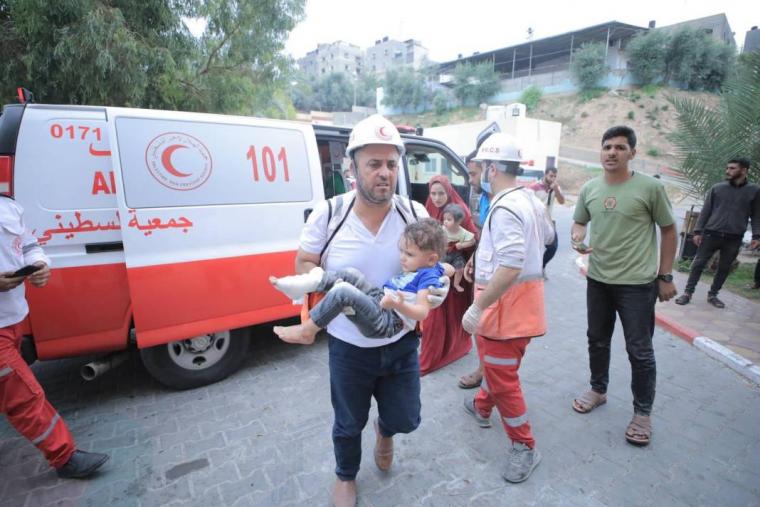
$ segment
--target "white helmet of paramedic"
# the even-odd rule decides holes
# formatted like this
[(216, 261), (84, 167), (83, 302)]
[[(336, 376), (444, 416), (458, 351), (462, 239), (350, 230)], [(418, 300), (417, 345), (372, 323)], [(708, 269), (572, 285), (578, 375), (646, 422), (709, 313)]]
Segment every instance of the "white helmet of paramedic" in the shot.
[(481, 145), (474, 160), (479, 162), (490, 161), (501, 162), (504, 164), (497, 164), (502, 171), (508, 171), (514, 174), (521, 174), (522, 170), (519, 166), (522, 162), (522, 156), (521, 151), (513, 137), (508, 134), (499, 132), (490, 135)]
[(374, 114), (356, 124), (351, 133), (346, 151), (346, 155), (353, 159), (353, 155), (355, 151), (365, 146), (373, 144), (391, 145), (397, 148), (401, 157), (405, 152), (405, 148), (399, 132), (391, 122), (379, 114)]

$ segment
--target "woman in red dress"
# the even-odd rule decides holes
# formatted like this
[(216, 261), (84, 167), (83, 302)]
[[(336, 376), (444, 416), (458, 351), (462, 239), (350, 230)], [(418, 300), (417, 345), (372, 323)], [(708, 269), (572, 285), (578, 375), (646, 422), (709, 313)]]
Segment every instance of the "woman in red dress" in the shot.
[[(422, 376), (443, 367), (467, 354), (472, 346), (471, 336), (463, 330), (461, 320), (464, 313), (472, 302), (472, 285), (463, 278), (462, 285), (465, 291), (461, 292), (451, 290), (441, 306), (431, 311), (422, 325), (423, 336), (419, 360)], [(478, 237), (479, 232), (472, 219), (469, 207), (457, 193), (446, 176), (436, 175), (429, 182), (429, 196), (425, 204), (426, 209), (431, 217), (443, 223), (443, 208), (450, 203), (458, 204), (464, 209), (465, 217), (460, 225)], [(466, 260), (471, 254), (474, 248), (462, 251)]]

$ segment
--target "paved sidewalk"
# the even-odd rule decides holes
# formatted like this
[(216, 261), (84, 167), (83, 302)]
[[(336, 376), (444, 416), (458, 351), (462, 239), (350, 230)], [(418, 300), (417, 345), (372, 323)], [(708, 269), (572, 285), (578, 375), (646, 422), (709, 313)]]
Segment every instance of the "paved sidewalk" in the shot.
[[(707, 303), (708, 283), (700, 281), (690, 304), (683, 306), (676, 305), (672, 302), (657, 304), (657, 311), (693, 331), (699, 336), (706, 336), (756, 364), (760, 364), (760, 304), (734, 294), (724, 288), (720, 293), (720, 298), (727, 306), (723, 309), (718, 309)], [(680, 294), (682, 293), (689, 274), (677, 272), (673, 275)]]

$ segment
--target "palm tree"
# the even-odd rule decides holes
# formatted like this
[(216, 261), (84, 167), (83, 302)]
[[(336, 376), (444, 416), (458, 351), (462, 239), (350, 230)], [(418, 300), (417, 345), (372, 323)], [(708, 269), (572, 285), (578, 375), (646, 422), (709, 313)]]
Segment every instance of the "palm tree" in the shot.
[(752, 162), (751, 173), (759, 174), (760, 158), (760, 51), (741, 56), (736, 74), (723, 88), (719, 105), (716, 109), (710, 109), (698, 99), (670, 97), (669, 101), (673, 104), (677, 114), (677, 129), (668, 136), (675, 146), (682, 176), (689, 187), (690, 193), (696, 197), (704, 198), (711, 186), (723, 179), (725, 165), (729, 159), (740, 156), (749, 158)]

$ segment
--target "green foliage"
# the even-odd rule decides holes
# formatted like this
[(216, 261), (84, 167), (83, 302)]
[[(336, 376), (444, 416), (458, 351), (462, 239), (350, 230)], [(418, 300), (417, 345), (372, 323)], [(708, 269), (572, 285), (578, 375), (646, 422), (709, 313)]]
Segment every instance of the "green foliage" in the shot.
[(436, 115), (440, 116), (446, 113), (448, 109), (448, 100), (445, 93), (440, 90), (435, 93), (433, 99), (433, 105), (434, 111)]
[(637, 92), (635, 91), (631, 91), (629, 95), (629, 100), (634, 103), (641, 99), (641, 95)]
[[(0, 8), (0, 101), (11, 102), (15, 87), (21, 85), (32, 90), (39, 102), (110, 105), (231, 113), (289, 115), (292, 109), (283, 92), (288, 60), (280, 54), (288, 33), (302, 17), (304, 0), (269, 0), (255, 3), (226, 0), (143, 0), (139, 2), (122, 0), (59, 0), (53, 3), (36, 0), (1, 0)], [(206, 19), (207, 25), (199, 38), (193, 37), (182, 21), (183, 17)]]
[(380, 82), (374, 74), (365, 74), (357, 81), (357, 99), (356, 101), (357, 105), (365, 107), (376, 107), (377, 88), (380, 86)]
[(592, 90), (597, 87), (599, 82), (607, 73), (607, 67), (605, 59), (605, 45), (602, 43), (583, 43), (573, 54), (570, 70), (572, 75), (582, 91)]
[(531, 86), (524, 90), (520, 98), (520, 102), (526, 105), (526, 109), (530, 112), (534, 111), (537, 107), (542, 97), (543, 93), (542, 89), (535, 85), (531, 85)]
[(635, 115), (634, 111), (629, 111), (627, 115), (627, 118), (630, 120), (634, 120), (635, 116)]
[(661, 85), (655, 84), (650, 83), (643, 86), (641, 88), (642, 93), (649, 97), (650, 98), (655, 98), (657, 92), (661, 89)]
[(675, 33), (670, 40), (666, 60), (666, 79), (674, 81), (691, 90), (699, 90), (718, 91), (727, 77), (731, 73), (736, 62), (735, 52), (731, 46), (717, 41), (703, 31), (688, 27), (684, 27)]
[(638, 35), (632, 39), (627, 48), (632, 74), (644, 86), (657, 82), (667, 83), (673, 81), (690, 90), (699, 90), (718, 91), (733, 70), (737, 60), (734, 49), (730, 46), (714, 39), (703, 31), (688, 27), (684, 27), (672, 34), (661, 30), (654, 30)]
[(344, 73), (333, 72), (322, 77), (314, 86), (314, 104), (312, 108), (323, 111), (345, 111), (350, 110), (353, 103), (353, 84)]
[(429, 91), (422, 76), (411, 67), (404, 67), (400, 69), (391, 69), (387, 71), (383, 84), (383, 93), (384, 91), (383, 104), (388, 106), (398, 108), (404, 111), (413, 111), (426, 106), (429, 99)]
[(491, 63), (485, 62), (478, 64), (473, 64), (469, 63), (458, 64), (454, 71), (454, 85), (453, 89), (455, 97), (459, 100), (462, 105), (478, 105), (486, 101), (498, 92), (500, 88), (499, 75), (495, 72)]
[(636, 35), (628, 44), (626, 51), (629, 57), (629, 63), (633, 76), (638, 80), (640, 84), (645, 85), (658, 81), (664, 76), (666, 67), (666, 57), (668, 50), (669, 37), (667, 32), (659, 30), (651, 30)]
[(605, 88), (594, 87), (589, 89), (581, 90), (578, 95), (579, 102), (584, 103), (600, 97), (608, 90)]
[(654, 147), (647, 149), (647, 155), (652, 157), (656, 157), (660, 156), (660, 153), (658, 149)]
[(668, 136), (676, 148), (681, 171), (691, 188), (691, 193), (698, 197), (703, 197), (712, 185), (722, 180), (726, 162), (733, 157), (742, 156), (749, 158), (753, 164), (751, 171), (757, 175), (757, 165), (760, 160), (760, 51), (746, 55), (738, 66), (736, 75), (725, 84), (718, 108), (710, 109), (697, 99), (669, 97), (676, 111), (677, 129)]

